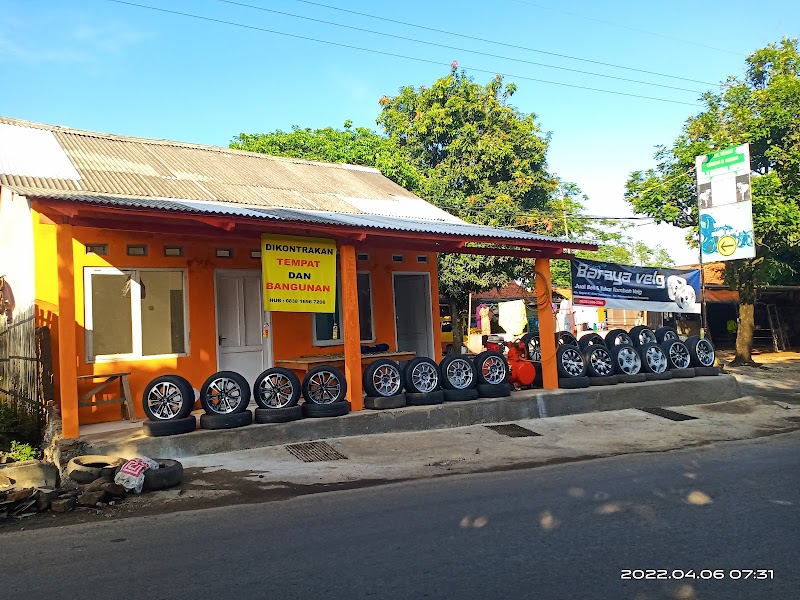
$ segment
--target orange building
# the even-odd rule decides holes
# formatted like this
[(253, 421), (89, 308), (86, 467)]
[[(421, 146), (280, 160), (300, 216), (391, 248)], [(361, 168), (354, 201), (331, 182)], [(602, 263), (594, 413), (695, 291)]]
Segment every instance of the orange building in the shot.
[[(0, 118), (0, 274), (13, 286), (15, 305), (2, 327), (47, 326), (51, 330), (55, 394), (62, 416), (64, 437), (79, 437), (80, 425), (121, 418), (118, 405), (78, 407), (78, 399), (97, 383), (84, 376), (127, 372), (137, 416), (143, 416), (140, 398), (147, 383), (159, 374), (181, 374), (196, 388), (217, 369), (239, 372), (251, 383), (263, 369), (318, 355), (342, 355), (353, 410), (362, 408), (361, 345), (387, 344), (390, 352), (405, 351), (438, 359), (441, 340), (438, 305), (437, 252), (513, 255), (535, 259), (538, 274), (549, 279), (549, 257), (563, 257), (565, 247), (595, 249), (589, 245), (522, 232), (467, 224), (406, 191), (371, 168), (306, 161), (178, 142), (132, 138)], [(334, 313), (265, 311), (260, 239), (263, 234), (334, 240), (336, 247), (336, 300)], [(24, 380), (1, 346), (0, 399), (23, 395)], [(545, 383), (555, 388), (554, 357), (551, 376), (546, 373)]]

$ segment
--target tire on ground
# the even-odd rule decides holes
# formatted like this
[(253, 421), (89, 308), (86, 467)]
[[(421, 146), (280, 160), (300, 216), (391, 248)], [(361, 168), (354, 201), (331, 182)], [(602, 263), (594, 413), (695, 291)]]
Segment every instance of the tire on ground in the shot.
[(400, 394), (403, 390), (402, 378), (399, 365), (395, 362), (386, 358), (382, 358), (372, 362), (366, 367), (363, 378), (363, 386), (367, 396), (378, 397), (390, 397)]
[(448, 389), (443, 390), (444, 402), (467, 401), (477, 399), (479, 396), (477, 389), (473, 388), (468, 388), (466, 389), (458, 389), (454, 390)]
[(442, 404), (444, 400), (443, 390), (437, 390), (437, 391), (426, 393), (421, 393), (407, 392), (405, 393), (407, 405), (412, 406)]
[(276, 423), (282, 423), (289, 422), (301, 419), (303, 417), (301, 407), (296, 405), (283, 408), (255, 408), (255, 423), (261, 424)]
[(556, 353), (556, 361), (559, 378), (581, 377), (586, 375), (586, 364), (579, 347), (570, 345), (557, 346)]
[(249, 410), (240, 413), (224, 414), (202, 414), (200, 417), (200, 427), (203, 429), (214, 430), (238, 428), (252, 424), (253, 413)]
[(67, 477), (78, 483), (87, 484), (92, 482), (101, 477), (113, 477), (116, 467), (126, 462), (124, 458), (104, 455), (81, 455), (68, 461), (66, 471)]
[(591, 386), (599, 386), (616, 385), (618, 382), (618, 375), (611, 375), (609, 376), (593, 376), (589, 377)]
[(378, 410), (398, 408), (404, 407), (407, 403), (405, 394), (401, 393), (393, 396), (368, 396), (364, 398), (364, 408), (367, 409)]
[(476, 368), (478, 385), (484, 384), (495, 385), (502, 383), (506, 380), (510, 372), (507, 361), (501, 353), (492, 351), (486, 351), (477, 355), (474, 359), (474, 363)]
[[(142, 401), (144, 411), (149, 420), (160, 421), (187, 418), (194, 408), (195, 400), (194, 390), (189, 382), (184, 378), (178, 375), (164, 375), (155, 378), (148, 383), (143, 392)], [(178, 404), (177, 408), (155, 413), (150, 405), (152, 401), (158, 403), (158, 396), (165, 393), (172, 397)], [(151, 402), (147, 402), (151, 395)]]
[(477, 376), (474, 362), (467, 357), (460, 355), (448, 355), (443, 358), (439, 364), (442, 388), (452, 390), (460, 390), (473, 388), (477, 383)]
[(591, 378), (586, 376), (575, 377), (559, 378), (559, 389), (577, 389), (590, 387), (591, 383)]
[(715, 376), (719, 375), (719, 367), (694, 367), (694, 369), (696, 376)]
[(691, 366), (698, 367), (713, 367), (715, 359), (715, 351), (712, 343), (706, 338), (700, 338), (700, 336), (691, 336), (686, 339), (685, 344), (689, 350), (691, 361)]
[[(241, 374), (231, 371), (219, 371), (207, 378), (200, 389), (200, 403), (207, 414), (233, 414), (245, 411), (250, 401), (251, 393), (250, 385)], [(223, 402), (228, 406), (228, 410), (220, 409)], [(233, 399), (235, 403), (231, 408), (229, 398)], [(214, 397), (218, 398), (217, 404), (212, 401)], [(223, 382), (223, 390), (218, 386)]]
[(159, 469), (147, 469), (144, 473), (144, 477), (143, 490), (154, 491), (166, 489), (174, 486), (180, 484), (183, 478), (183, 467), (181, 463), (175, 460), (167, 459), (154, 459), (159, 465)]
[(639, 383), (647, 381), (646, 373), (637, 373), (635, 374), (622, 374), (618, 375), (619, 383)]
[(510, 391), (507, 385), (483, 384), (477, 384), (477, 390), (479, 397), (486, 398), (497, 398), (510, 396)]
[(298, 376), (290, 370), (282, 367), (275, 367), (263, 371), (255, 380), (252, 392), (257, 405), (263, 409), (281, 409), (296, 406), (299, 400), (301, 392), (301, 383)]
[(197, 424), (196, 418), (193, 414), (183, 419), (178, 419), (163, 421), (143, 421), (143, 430), (145, 434), (150, 437), (157, 437), (188, 433), (196, 430)]
[(406, 363), (402, 373), (403, 377), (403, 383), (406, 391), (414, 393), (432, 393), (442, 388), (442, 374), (437, 363), (432, 359), (425, 357), (416, 357)]
[(349, 401), (340, 401), (335, 403), (325, 404), (317, 404), (306, 402), (301, 405), (302, 413), (305, 418), (318, 418), (342, 416), (348, 414), (351, 409)]
[(672, 372), (668, 370), (662, 373), (645, 373), (647, 381), (660, 381), (669, 380), (673, 378)]
[(691, 368), (679, 369), (673, 369), (669, 372), (671, 372), (674, 379), (681, 378), (692, 378), (696, 376), (696, 372), (695, 368)]
[(670, 339), (662, 342), (661, 346), (667, 358), (667, 363), (670, 370), (690, 368), (691, 363), (691, 359), (689, 351), (685, 344), (681, 341), (676, 339)]
[(344, 374), (337, 367), (326, 365), (320, 365), (309, 370), (303, 380), (301, 387), (302, 393), (306, 403), (310, 403), (322, 405), (342, 402), (345, 398), (347, 390), (347, 383)]

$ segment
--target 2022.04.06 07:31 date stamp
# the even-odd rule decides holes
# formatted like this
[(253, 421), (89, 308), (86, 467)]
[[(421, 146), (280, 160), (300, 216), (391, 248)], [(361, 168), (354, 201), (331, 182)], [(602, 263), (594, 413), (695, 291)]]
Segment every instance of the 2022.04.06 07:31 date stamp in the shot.
[(724, 579), (739, 580), (769, 580), (774, 579), (774, 569), (704, 569), (700, 570), (688, 569), (622, 569), (620, 579), (625, 580), (681, 580), (685, 579), (702, 580), (720, 580)]

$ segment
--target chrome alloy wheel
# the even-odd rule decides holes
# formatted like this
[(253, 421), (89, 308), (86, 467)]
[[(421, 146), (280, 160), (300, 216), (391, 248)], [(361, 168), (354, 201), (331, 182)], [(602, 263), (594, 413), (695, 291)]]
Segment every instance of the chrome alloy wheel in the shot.
[(448, 363), (445, 375), (450, 384), (456, 389), (466, 389), (470, 387), (473, 382), (474, 376), (474, 372), (470, 363), (465, 359), (458, 358)]
[(604, 347), (597, 346), (597, 349), (590, 352), (589, 357), (590, 363), (594, 371), (600, 376), (609, 376), (614, 373), (614, 369), (612, 357)]
[(398, 394), (402, 387), (399, 369), (395, 366), (391, 365), (382, 365), (374, 371), (372, 378), (372, 382), (377, 391), (383, 396), (392, 396)]
[(541, 350), (540, 343), (538, 338), (534, 337), (528, 343), (528, 354), (531, 361), (537, 362), (541, 362)]
[(161, 382), (154, 386), (148, 394), (147, 399), (148, 407), (155, 417), (162, 420), (169, 420), (175, 418), (181, 409), (184, 400), (182, 392), (174, 383), (168, 382)]
[(672, 330), (668, 330), (664, 332), (663, 339), (665, 341), (666, 341), (674, 339), (679, 339), (679, 338), (676, 332)]
[(711, 343), (704, 339), (700, 339), (696, 345), (695, 350), (698, 359), (702, 366), (707, 367), (713, 366), (715, 358), (715, 352)]
[(614, 345), (633, 345), (633, 341), (631, 337), (626, 333), (623, 332), (616, 335), (614, 339)]
[(342, 383), (337, 375), (330, 371), (322, 370), (313, 374), (309, 379), (307, 383), (309, 399), (316, 404), (330, 404), (336, 401), (340, 394), (342, 389)]
[(656, 343), (657, 341), (655, 334), (652, 330), (648, 329), (643, 329), (638, 333), (638, 337), (640, 345), (644, 345), (648, 343)]
[(262, 400), (271, 408), (283, 408), (288, 406), (292, 401), (295, 390), (292, 381), (286, 376), (280, 373), (273, 373), (268, 375), (261, 381), (258, 392)]
[(507, 370), (504, 362), (499, 356), (489, 356), (481, 363), (481, 372), (485, 381), (490, 384), (499, 384), (506, 380)]
[(639, 373), (641, 366), (641, 360), (638, 354), (633, 347), (625, 346), (617, 352), (617, 362), (620, 369), (623, 373), (630, 375)]
[(421, 362), (412, 368), (411, 376), (411, 380), (416, 388), (422, 393), (428, 393), (436, 390), (439, 384), (439, 375), (434, 365), (426, 362)]
[(571, 377), (577, 377), (583, 375), (584, 371), (584, 361), (578, 348), (572, 347), (565, 349), (561, 356), (561, 363), (564, 370)]
[(669, 349), (670, 359), (676, 368), (683, 369), (689, 367), (691, 361), (688, 349), (683, 343), (673, 343)]
[(219, 377), (210, 383), (206, 392), (206, 399), (209, 409), (218, 414), (229, 414), (235, 412), (240, 405), (243, 399), (242, 390), (236, 381), (227, 377)]
[(651, 346), (646, 350), (644, 360), (646, 361), (649, 368), (653, 373), (664, 373), (668, 367), (666, 356), (661, 348), (657, 346)]

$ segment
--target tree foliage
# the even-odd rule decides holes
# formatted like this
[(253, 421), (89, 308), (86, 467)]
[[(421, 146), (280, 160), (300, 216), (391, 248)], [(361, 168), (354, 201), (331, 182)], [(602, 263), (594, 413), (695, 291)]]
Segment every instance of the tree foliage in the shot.
[(670, 147), (659, 146), (655, 155), (656, 168), (633, 172), (626, 186), (626, 197), (636, 211), (677, 226), (692, 228), (687, 239), (696, 246), (698, 216), (695, 183), (694, 158), (731, 145), (749, 143), (751, 154), (754, 233), (758, 257), (754, 259), (726, 262), (725, 281), (740, 294), (740, 324), (737, 336), (737, 362), (751, 362), (753, 324), (753, 306), (758, 285), (774, 283), (800, 283), (800, 132), (800, 59), (796, 40), (785, 39), (755, 52), (747, 58), (744, 78), (730, 77), (719, 93), (709, 92), (703, 95), (704, 110), (686, 121), (681, 133)]

